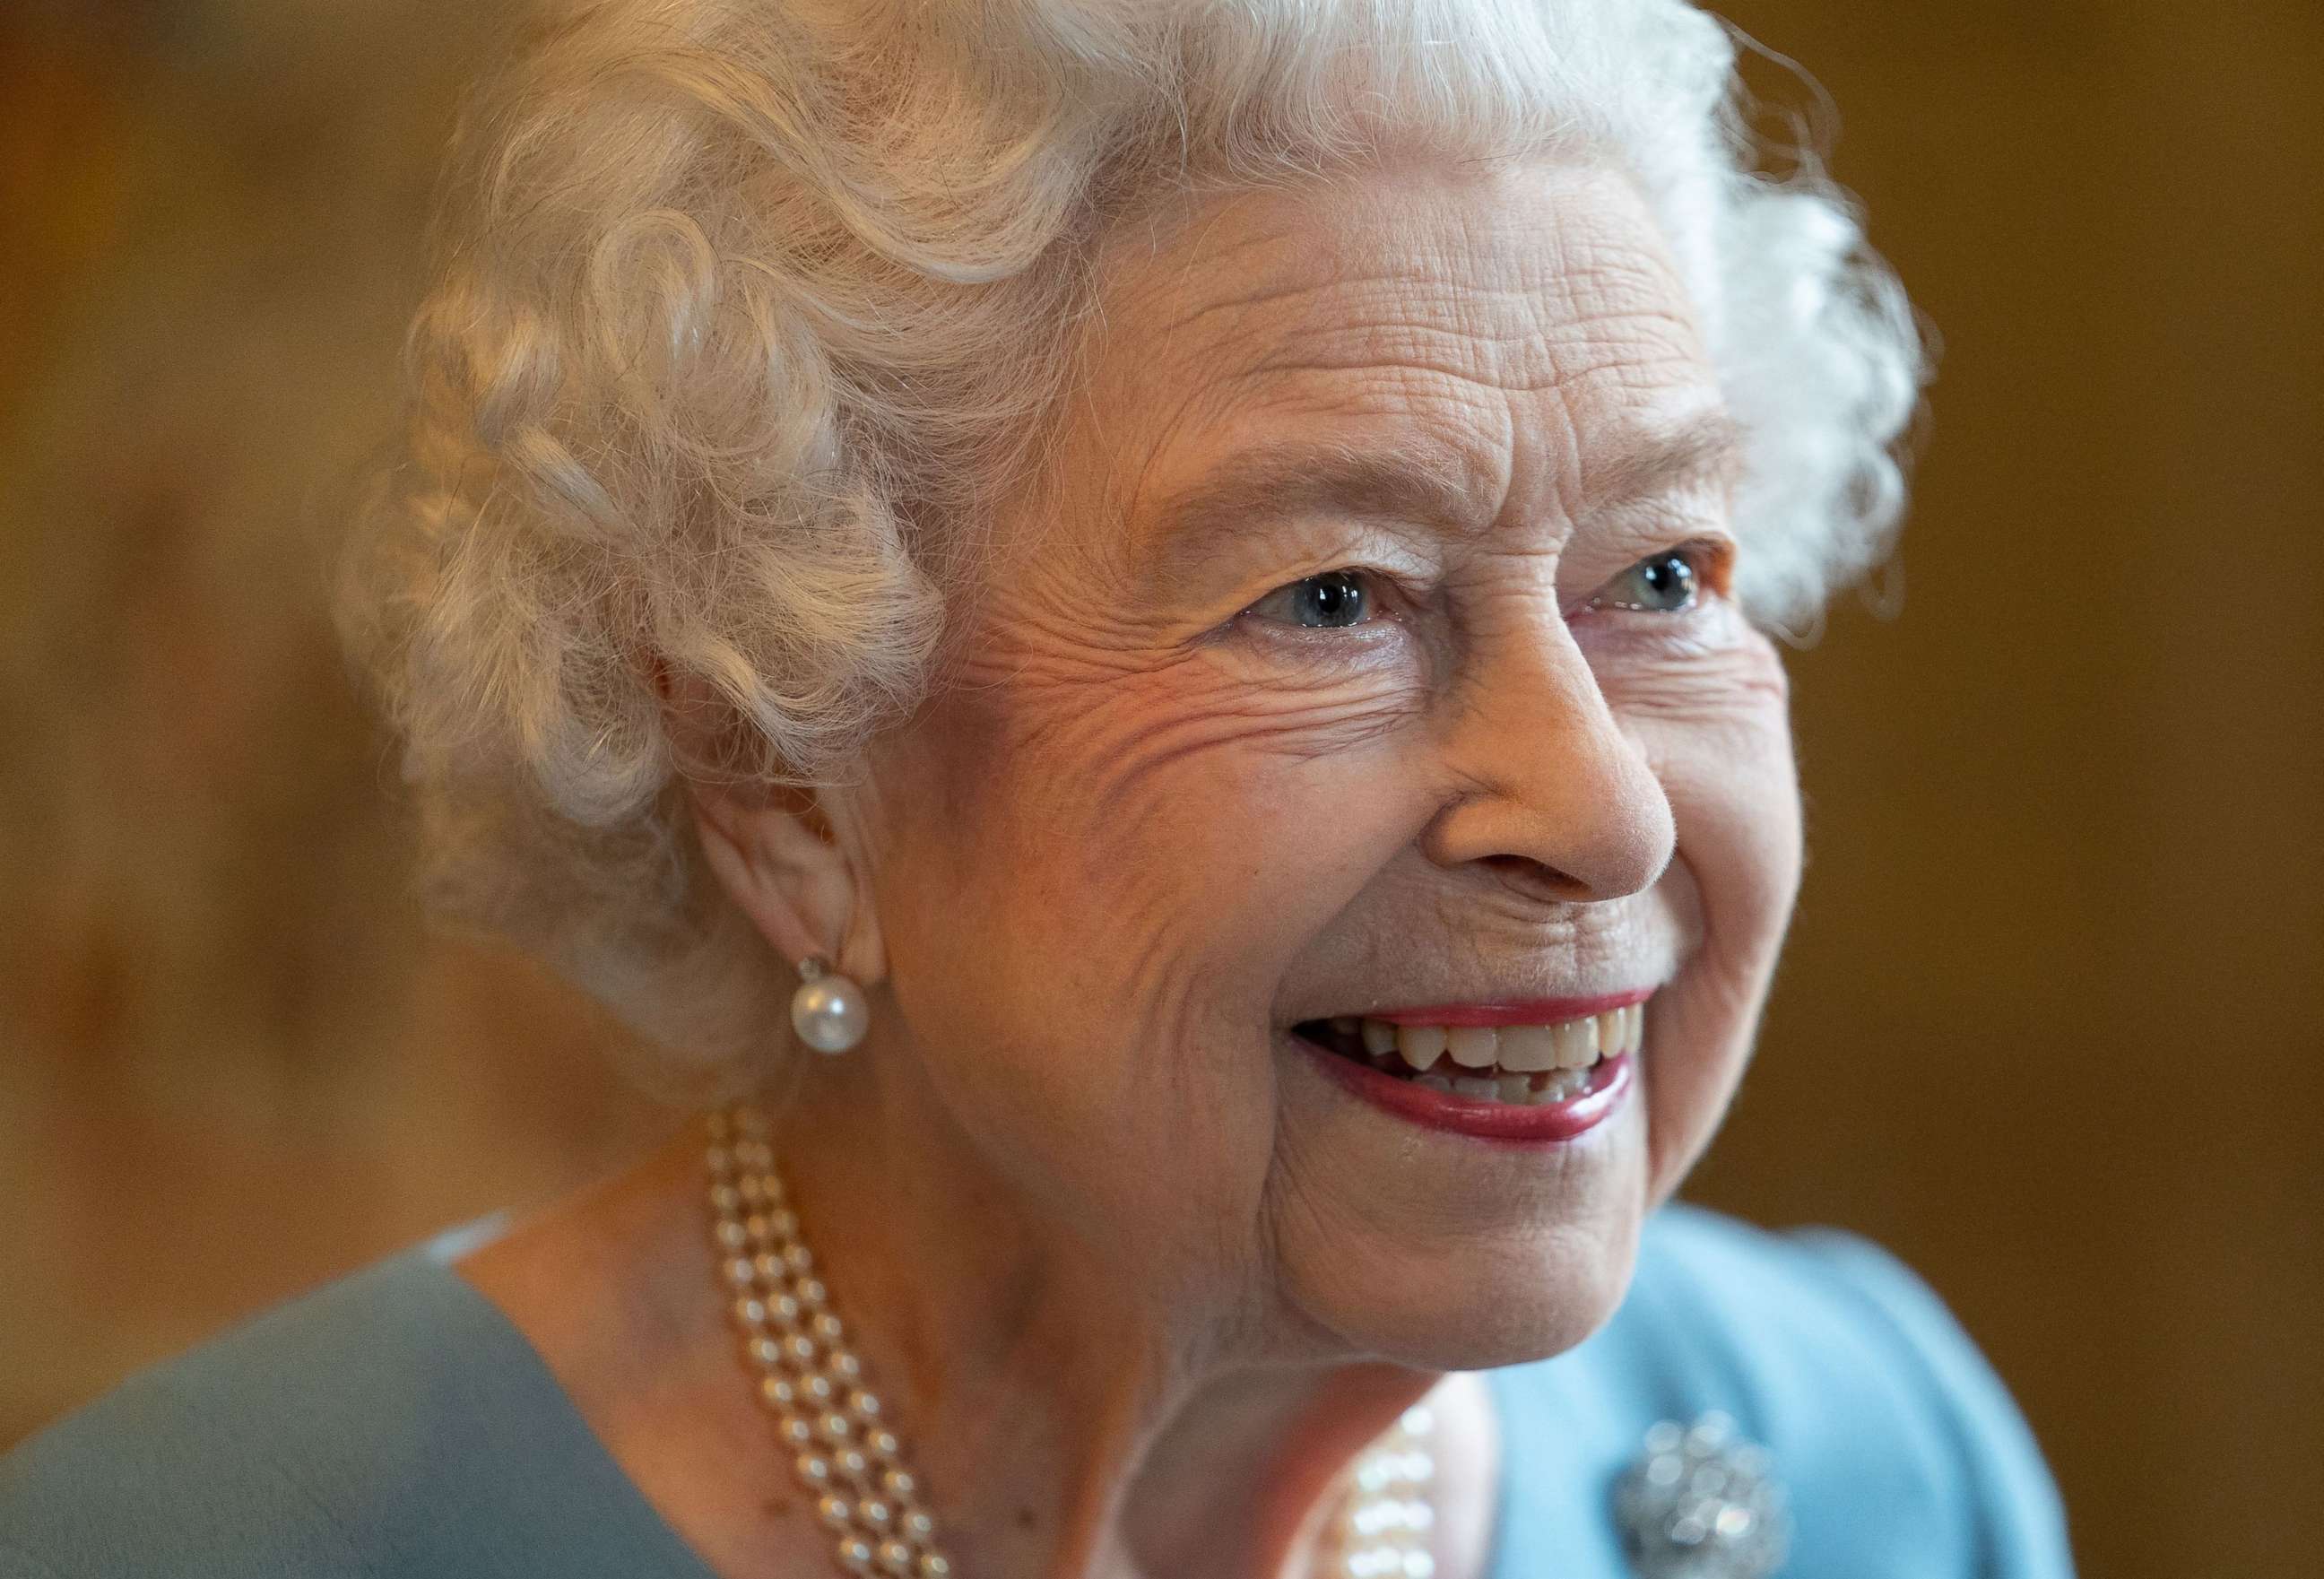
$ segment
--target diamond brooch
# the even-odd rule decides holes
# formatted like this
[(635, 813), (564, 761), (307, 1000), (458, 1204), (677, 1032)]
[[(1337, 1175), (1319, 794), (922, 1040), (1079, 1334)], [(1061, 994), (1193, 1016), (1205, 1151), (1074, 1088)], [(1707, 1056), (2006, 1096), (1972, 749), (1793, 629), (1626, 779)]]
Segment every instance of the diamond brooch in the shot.
[(1699, 1417), (1691, 1427), (1664, 1420), (1646, 1432), (1644, 1453), (1618, 1480), (1614, 1492), (1616, 1519), (1638, 1579), (1766, 1579), (1779, 1568), (1788, 1549), (1790, 1528), (1784, 1488), (1771, 1475), (1766, 1450), (1738, 1436), (1731, 1417), (1713, 1411)]

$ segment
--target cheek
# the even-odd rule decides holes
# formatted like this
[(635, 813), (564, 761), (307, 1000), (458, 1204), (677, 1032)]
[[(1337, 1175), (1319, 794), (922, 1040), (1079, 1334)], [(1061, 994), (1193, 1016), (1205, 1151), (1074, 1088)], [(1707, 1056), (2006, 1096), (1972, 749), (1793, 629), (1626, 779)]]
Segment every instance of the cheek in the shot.
[(1609, 695), (1646, 750), (1671, 803), (1678, 838), (1673, 869), (1664, 881), (1690, 946), (1681, 975), (1655, 1007), (1649, 1032), (1665, 1056), (1650, 1063), (1650, 1177), (1655, 1200), (1666, 1196), (1710, 1140), (1740, 1078), (1797, 894), (1802, 849), (1800, 805), (1782, 670), (1772, 648), (1756, 636), (1737, 650), (1631, 675)]
[(1205, 647), (1145, 666), (1084, 661), (1076, 672), (1019, 666), (1009, 684), (963, 694), (956, 730), (970, 744), (958, 831), (973, 840), (979, 896), (1014, 910), (1020, 924), (1072, 932), (1083, 951), (1100, 940), (1148, 957), (1151, 971), (1200, 959), (1210, 970), (1257, 983), (1364, 881), (1379, 859), (1362, 830), (1396, 804), (1379, 764), (1416, 699), (1387, 665), (1361, 673), (1284, 675), (1234, 651)]
[(1022, 652), (988, 661), (923, 711), (879, 772), (918, 799), (893, 809), (890, 846), (899, 857), (880, 895), (897, 994), (938, 1084), (960, 1115), (1016, 1157), (1046, 1150), (1051, 1184), (1087, 1191), (1121, 1188), (1120, 1150), (1151, 1150), (1157, 1169), (1198, 1150), (1218, 1190), (1249, 1196), (1263, 1178), (1273, 1124), (1272, 1005), (1287, 965), (1410, 832), (1410, 818), (1380, 764), (1403, 698), (1370, 679), (1259, 685), (1231, 660), (1201, 651), (1142, 666), (1117, 656)]
[(1801, 807), (1787, 719), (1781, 711), (1772, 710), (1729, 718), (1720, 727), (1674, 744), (1664, 753), (1665, 787), (1678, 829), (1679, 856), (1694, 872), (1702, 897), (1705, 951), (1712, 959), (1746, 974), (1770, 968), (1796, 895), (1802, 860)]
[(1679, 842), (1677, 859), (1692, 871), (1701, 891), (1705, 948), (1739, 960), (1756, 960), (1777, 944), (1796, 891), (1801, 860), (1801, 812), (1789, 719), (1788, 686), (1771, 642), (1747, 630), (1714, 650), (1642, 660), (1601, 679), (1610, 707), (1640, 742), (1672, 805)]

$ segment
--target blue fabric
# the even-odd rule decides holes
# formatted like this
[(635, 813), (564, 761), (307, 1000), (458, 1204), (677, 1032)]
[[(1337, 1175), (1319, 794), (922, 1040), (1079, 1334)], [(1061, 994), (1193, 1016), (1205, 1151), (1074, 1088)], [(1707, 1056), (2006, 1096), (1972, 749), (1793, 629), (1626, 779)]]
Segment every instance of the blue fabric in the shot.
[[(405, 1252), (139, 1378), (0, 1459), (0, 1579), (712, 1579), (621, 1472), (525, 1339), (444, 1262), (442, 1243)], [(1606, 1328), (1567, 1355), (1488, 1373), (1505, 1448), (1491, 1579), (1618, 1579), (1627, 1573), (1610, 1516), (1610, 1488), (1652, 1423), (1722, 1408), (1770, 1453), (1789, 1491), (1796, 1534), (1786, 1579), (2063, 1579), (2070, 1574), (2061, 1513), (2047, 1471), (2002, 1387), (1935, 1297), (1897, 1261), (1862, 1240), (1829, 1231), (1772, 1235), (1693, 1209), (1671, 1207), (1649, 1223), (1632, 1290)]]
[(1895, 1258), (1861, 1238), (1828, 1229), (1772, 1234), (1692, 1208), (1671, 1207), (1648, 1227), (1633, 1287), (1609, 1325), (1573, 1351), (1547, 1361), (1487, 1372), (1504, 1439), (1502, 1510), (1491, 1579), (1611, 1578), (1628, 1573), (1610, 1512), (1614, 1482), (1637, 1455), (1649, 1425), (1722, 1410), (1766, 1451), (1789, 1494), (1794, 1530), (1787, 1579), (2067, 1579), (2072, 1571), (2061, 1508), (2050, 1474), (2006, 1391), (1938, 1298)]

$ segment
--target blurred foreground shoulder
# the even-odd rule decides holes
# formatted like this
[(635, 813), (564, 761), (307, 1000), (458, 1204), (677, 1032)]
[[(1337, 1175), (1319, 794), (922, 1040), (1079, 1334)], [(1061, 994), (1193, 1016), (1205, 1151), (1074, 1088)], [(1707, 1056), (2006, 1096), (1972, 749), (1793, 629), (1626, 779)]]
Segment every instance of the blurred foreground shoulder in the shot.
[(1613, 1502), (1616, 1481), (1641, 1457), (1646, 1429), (1665, 1419), (1687, 1426), (1713, 1412), (1730, 1417), (1741, 1436), (1763, 1448), (1787, 1499), (1792, 1531), (1784, 1579), (2069, 1579), (2072, 1570), (2062, 1509), (2051, 1474), (2007, 1390), (1939, 1297), (1900, 1260), (1866, 1240), (1834, 1229), (1766, 1232), (1696, 1208), (1674, 1206), (1649, 1223), (1631, 1291), (1607, 1326), (1581, 1347), (1552, 1360), (1492, 1373), (1503, 1419), (1510, 1562), (1496, 1574), (1548, 1571), (1554, 1552), (1584, 1524), (1595, 1530), (1602, 1571), (1628, 1574)]
[(413, 1249), (289, 1305), (132, 1380), (0, 1457), (0, 1579), (104, 1579), (232, 1574), (237, 1579), (493, 1579), (555, 1572), (563, 1579), (702, 1579), (700, 1565), (650, 1513), (523, 1337), (444, 1261), (442, 1245)]

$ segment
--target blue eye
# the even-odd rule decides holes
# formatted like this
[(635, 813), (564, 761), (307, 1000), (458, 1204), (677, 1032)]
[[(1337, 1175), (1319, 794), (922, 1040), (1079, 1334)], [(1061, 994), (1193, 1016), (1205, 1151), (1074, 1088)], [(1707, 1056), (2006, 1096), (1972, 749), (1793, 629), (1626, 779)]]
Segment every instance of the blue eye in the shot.
[(1692, 558), (1683, 550), (1669, 550), (1639, 561), (1609, 582), (1599, 600), (1607, 606), (1659, 613), (1678, 613), (1692, 607), (1696, 601), (1699, 575)]
[(1343, 628), (1363, 623), (1373, 616), (1371, 596), (1359, 574), (1347, 571), (1333, 571), (1305, 578), (1277, 589), (1250, 606), (1251, 613), (1271, 620), (1311, 629)]

